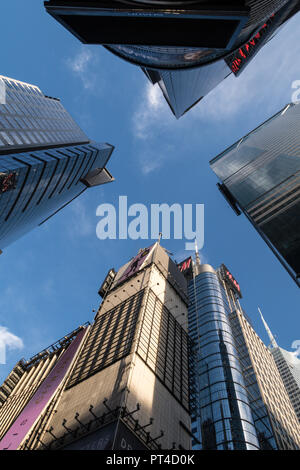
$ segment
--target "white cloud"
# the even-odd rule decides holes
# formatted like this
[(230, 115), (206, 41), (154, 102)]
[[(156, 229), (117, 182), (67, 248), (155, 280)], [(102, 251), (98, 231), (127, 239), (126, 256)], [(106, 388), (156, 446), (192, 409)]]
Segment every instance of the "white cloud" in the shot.
[(88, 212), (87, 207), (81, 199), (77, 198), (70, 206), (71, 212), (70, 217), (68, 221), (69, 233), (72, 238), (77, 237), (85, 237), (90, 235), (94, 232), (95, 228), (95, 224)]
[(139, 139), (145, 140), (152, 136), (157, 131), (157, 127), (165, 126), (175, 121), (175, 117), (172, 114), (168, 106), (158, 85), (158, 84), (153, 85), (147, 81), (142, 93), (142, 95), (139, 100), (139, 104), (137, 109), (133, 116), (133, 132), (135, 137)]
[(156, 161), (147, 160), (149, 161), (145, 161), (142, 166), (142, 172), (146, 175), (159, 168), (161, 165), (158, 161), (154, 162)]
[(141, 170), (145, 176), (162, 167), (172, 150), (160, 137), (168, 129), (180, 124), (173, 115), (168, 106), (158, 85), (153, 85), (147, 81), (144, 86), (139, 102), (137, 110), (133, 115), (132, 124), (133, 135), (140, 144), (140, 148), (137, 153)]
[(0, 326), (0, 364), (5, 364), (6, 362), (6, 349), (12, 350), (17, 349), (21, 349), (24, 347), (22, 339), (10, 332), (7, 327)]
[(98, 55), (87, 46), (81, 46), (80, 50), (74, 57), (66, 59), (66, 63), (70, 70), (80, 79), (85, 90), (95, 91), (98, 89), (97, 85), (99, 85), (99, 77), (97, 72), (93, 70), (93, 67), (98, 64)]
[(24, 346), (22, 339), (11, 333), (6, 327), (0, 326), (0, 344), (4, 345), (10, 349), (22, 349)]

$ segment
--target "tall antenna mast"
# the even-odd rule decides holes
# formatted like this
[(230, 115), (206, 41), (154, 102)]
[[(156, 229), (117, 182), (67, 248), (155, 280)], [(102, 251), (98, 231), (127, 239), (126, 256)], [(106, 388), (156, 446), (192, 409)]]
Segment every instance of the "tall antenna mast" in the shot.
[(199, 255), (197, 243), (196, 238), (195, 240), (195, 253), (196, 261), (196, 265), (199, 266), (201, 265), (201, 263)]
[(258, 306), (258, 310), (260, 314), (261, 318), (267, 333), (271, 342), (271, 344), (273, 348), (277, 348), (278, 346), (276, 341), (272, 333), (265, 320), (259, 307)]

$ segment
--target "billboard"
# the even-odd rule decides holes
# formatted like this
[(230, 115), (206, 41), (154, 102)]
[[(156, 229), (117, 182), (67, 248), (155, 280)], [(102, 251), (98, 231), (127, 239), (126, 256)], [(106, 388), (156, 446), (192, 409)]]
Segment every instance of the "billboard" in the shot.
[(46, 11), (83, 42), (87, 44), (125, 44), (159, 46), (199, 47), (230, 49), (234, 43), (241, 30), (249, 19), (249, 8), (245, 7), (245, 0), (236, 0), (225, 6), (220, 5), (220, 1), (197, 5), (195, 1), (189, 7), (183, 8), (178, 5), (165, 7), (152, 0), (150, 7), (145, 1), (133, 2), (128, 2), (112, 0), (100, 1), (87, 5), (86, 0), (68, 0), (64, 6), (60, 0), (47, 0), (45, 4)]
[(126, 280), (136, 273), (141, 267), (148, 256), (152, 250), (154, 246), (155, 245), (151, 245), (151, 246), (140, 251), (131, 261), (123, 274), (117, 282), (116, 285)]
[(15, 172), (5, 173), (1, 173), (0, 171), (0, 194), (3, 193), (4, 193), (15, 188), (16, 182), (16, 176)]
[(87, 435), (64, 447), (64, 450), (147, 450), (147, 448), (129, 429), (122, 421), (111, 423), (92, 433)]
[(224, 264), (222, 264), (221, 269), (222, 277), (224, 280), (224, 281), (228, 283), (233, 290), (237, 293), (240, 298), (242, 298), (241, 290), (239, 285), (238, 283), (230, 272)]
[(238, 76), (247, 65), (249, 62), (267, 41), (278, 26), (278, 22), (273, 20), (278, 17), (273, 14), (261, 27), (257, 33), (245, 44), (232, 54), (227, 57), (225, 61), (235, 76)]
[(0, 450), (17, 450), (20, 445), (47, 405), (53, 396), (65, 376), (80, 345), (86, 330), (82, 329), (66, 350), (32, 397), (16, 420), (4, 436), (0, 442)]
[(192, 257), (190, 256), (181, 262), (177, 264), (177, 266), (179, 270), (188, 280), (192, 279), (193, 275), (193, 266)]

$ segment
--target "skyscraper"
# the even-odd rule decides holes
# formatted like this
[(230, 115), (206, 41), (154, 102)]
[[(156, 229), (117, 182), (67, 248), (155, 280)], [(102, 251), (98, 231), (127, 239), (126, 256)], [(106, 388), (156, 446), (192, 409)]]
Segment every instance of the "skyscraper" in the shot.
[(270, 340), (269, 348), (272, 354), (279, 372), (288, 394), (296, 414), (299, 422), (300, 422), (300, 359), (297, 357), (296, 352), (292, 352), (284, 350), (283, 348), (279, 347), (266, 322), (260, 310), (259, 309), (263, 323), (265, 327)]
[(32, 442), (39, 443), (40, 432), (44, 428), (45, 424), (54, 411), (55, 406), (63, 390), (70, 370), (79, 352), (88, 329), (88, 323), (78, 328), (31, 358), (27, 362), (23, 359), (15, 366), (0, 388), (0, 450), (15, 450), (19, 448), (30, 449)]
[(198, 443), (194, 438), (193, 449), (214, 450), (259, 450), (296, 449), (300, 448), (300, 427), (295, 413), (277, 369), (271, 353), (256, 334), (240, 305), (241, 287), (224, 264), (216, 271), (208, 264), (200, 264), (199, 257), (194, 265), (190, 259), (178, 265), (188, 280), (188, 290), (190, 302), (188, 310), (189, 333), (197, 348), (197, 360), (194, 371), (194, 379), (197, 389), (195, 410), (192, 414), (192, 434), (197, 437)]
[[(79, 339), (71, 352), (69, 361), (58, 375), (55, 367), (51, 369), (57, 357), (64, 364), (61, 350), (55, 346), (48, 348), (27, 363), (18, 363), (0, 390), (1, 405), (0, 410), (0, 448), (21, 449), (130, 449), (191, 449), (189, 378), (189, 362), (190, 342), (187, 332), (187, 297), (186, 280), (161, 246), (156, 243), (148, 248), (142, 250), (117, 272), (110, 270), (99, 290), (103, 300), (92, 324), (79, 329)], [(28, 419), (28, 424), (16, 438), (21, 423)], [(72, 341), (65, 354), (72, 348)], [(58, 376), (53, 383), (53, 375)]]
[(84, 43), (91, 44), (101, 44), (118, 56), (141, 67), (153, 84), (158, 83), (174, 115), (178, 118), (199, 101), (231, 73), (238, 75), (262, 47), (271, 39), (278, 29), (283, 24), (300, 9), (300, 0), (242, 0), (218, 2), (192, 1), (149, 0), (80, 2), (76, 1), (50, 0), (45, 2), (46, 10), (58, 21)]
[(0, 248), (2, 249), (38, 225), (40, 225), (83, 192), (86, 188), (112, 181), (112, 177), (105, 167), (114, 148), (106, 143), (97, 143), (89, 140), (67, 112), (58, 99), (47, 96), (36, 86), (1, 76), (0, 131)]
[(210, 163), (213, 170), (222, 182), (218, 186), (224, 196), (238, 215), (243, 212), (297, 284), (300, 287), (300, 237), (299, 222), (300, 200), (300, 142), (299, 137), (300, 105), (291, 103), (212, 160)]

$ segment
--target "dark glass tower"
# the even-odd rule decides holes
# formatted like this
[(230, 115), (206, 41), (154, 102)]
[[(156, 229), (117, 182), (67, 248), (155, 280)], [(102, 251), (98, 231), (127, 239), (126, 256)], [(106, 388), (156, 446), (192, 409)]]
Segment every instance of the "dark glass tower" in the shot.
[(232, 207), (239, 214), (241, 210), (247, 217), (295, 281), (300, 287), (300, 234), (299, 223), (300, 201), (300, 142), (299, 138), (300, 116), (300, 104), (289, 104), (282, 110), (213, 159), (210, 163), (213, 170), (222, 182), (220, 189)]
[(90, 141), (63, 107), (59, 99), (45, 96), (38, 87), (5, 77), (0, 77), (2, 96), (0, 107), (0, 248), (2, 249), (38, 225), (44, 222), (89, 187), (112, 181), (112, 177), (105, 167), (114, 148), (106, 143), (98, 143)]
[(174, 115), (178, 118), (198, 102), (232, 72), (237, 76), (261, 48), (275, 33), (277, 29), (300, 9), (300, 0), (242, 0), (215, 2), (186, 0), (182, 1), (121, 0), (95, 1), (77, 1), (50, 0), (45, 2), (46, 10), (58, 21), (84, 43), (105, 45), (111, 52), (132, 63), (141, 66), (151, 83), (158, 83)]

